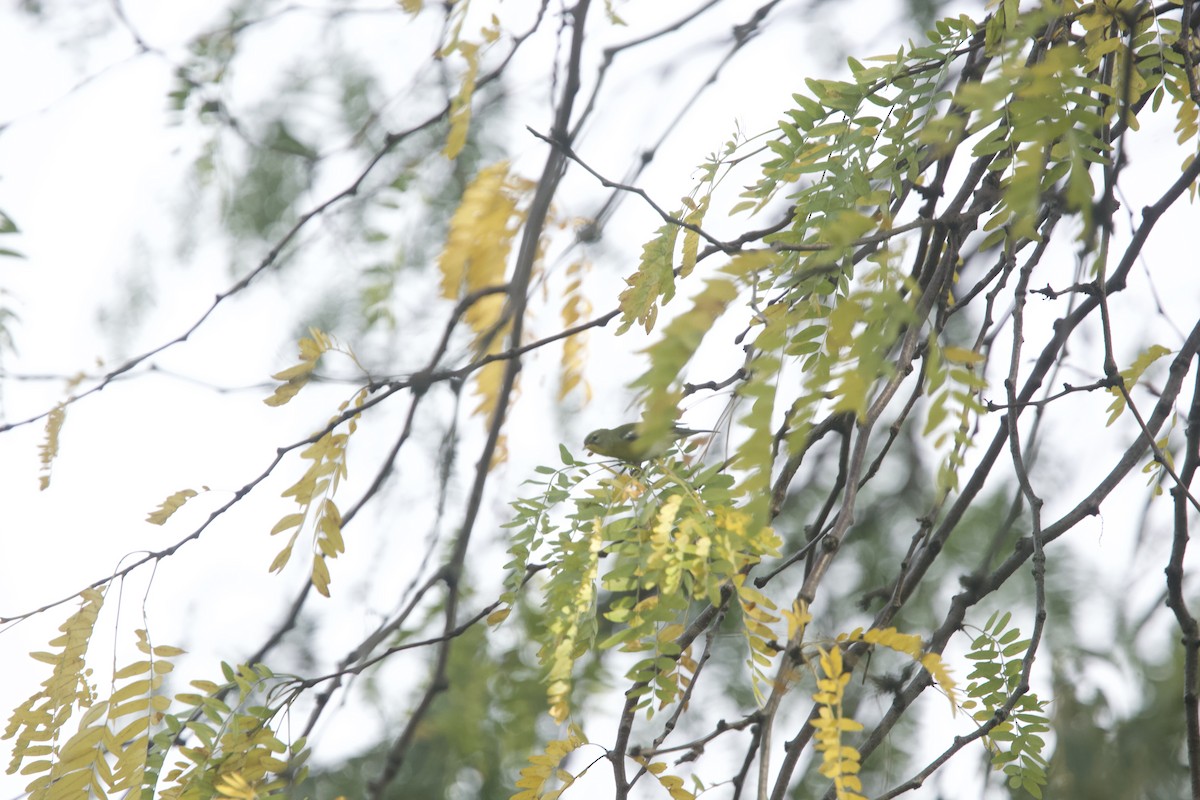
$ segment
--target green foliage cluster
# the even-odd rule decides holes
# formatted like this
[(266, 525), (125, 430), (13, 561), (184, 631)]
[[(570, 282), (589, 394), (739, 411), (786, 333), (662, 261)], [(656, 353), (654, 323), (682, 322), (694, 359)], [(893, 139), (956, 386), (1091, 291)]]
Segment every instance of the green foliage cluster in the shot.
[(1012, 614), (996, 612), (987, 622), (965, 657), (974, 663), (965, 692), (968, 698), (962, 705), (978, 723), (992, 726), (986, 732), (985, 739), (992, 753), (992, 765), (1007, 774), (1010, 787), (1022, 789), (1040, 799), (1046, 782), (1045, 734), (1051, 730), (1045, 702), (1025, 684), (1025, 658), (1031, 643), (1029, 639), (1022, 639), (1020, 629), (1009, 626)]
[[(285, 744), (270, 725), (288, 707), (286, 689), (282, 701), (276, 694), (292, 680), (275, 674), (263, 664), (234, 666), (222, 662), (223, 683), (200, 680), (189, 684), (199, 692), (178, 693), (175, 700), (192, 709), (191, 713), (164, 717), (164, 728), (153, 742), (160, 760), (185, 731), (199, 740), (196, 745), (178, 747), (182, 757), (163, 777), (167, 785), (160, 794), (165, 800), (197, 800), (215, 796), (246, 800), (279, 795), (294, 782), (303, 780), (307, 772), (308, 750), (303, 736)], [(232, 705), (223, 699), (231, 694), (235, 696)], [(148, 781), (148, 788), (153, 790), (155, 781)]]
[[(546, 667), (550, 713), (560, 723), (569, 717), (571, 677), (576, 660), (597, 648), (642, 654), (625, 675), (637, 685), (626, 695), (653, 716), (655, 700), (661, 710), (675, 703), (687, 687), (689, 660), (676, 640), (683, 636), (686, 620), (706, 604), (722, 605), (722, 590), (732, 587), (740, 605), (749, 663), (758, 682), (774, 654), (770, 642), (773, 604), (744, 581), (747, 571), (764, 558), (777, 555), (778, 539), (771, 529), (751, 529), (749, 516), (733, 507), (730, 489), (734, 481), (717, 465), (700, 468), (675, 459), (651, 461), (644, 470), (624, 472), (578, 460), (562, 447), (563, 469), (538, 468), (546, 477), (539, 494), (513, 502), (514, 518), (505, 525), (512, 530), (505, 603), (513, 603), (534, 562), (549, 572), (542, 588), (545, 633), (539, 656)], [(612, 633), (597, 641), (602, 620), (611, 623)], [(493, 622), (503, 621), (505, 612), (495, 613)]]
[[(915, 395), (929, 397), (924, 433), (945, 453), (936, 478), (935, 509), (961, 489), (959, 474), (988, 405), (984, 338), (958, 340), (947, 326), (980, 291), (957, 299), (954, 290), (968, 233), (985, 233), (974, 252), (1002, 252), (996, 275), (1012, 271), (1017, 253), (1032, 245), (1037, 259), (1060, 218), (1077, 218), (1081, 251), (1095, 253), (1093, 270), (1103, 278), (1106, 253), (1097, 241), (1097, 209), (1111, 226), (1111, 207), (1097, 200), (1092, 168), (1100, 164), (1110, 187), (1116, 139), (1123, 126), (1137, 127), (1135, 111), (1152, 92), (1180, 97), (1192, 76), (1163, 70), (1162, 53), (1177, 46), (1170, 27), (1156, 28), (1157, 17), (1136, 4), (1047, 4), (1020, 12), (1016, 3), (1003, 3), (982, 27), (966, 16), (938, 21), (926, 42), (864, 63), (850, 59), (851, 81), (813, 81), (766, 145), (773, 157), (731, 212), (763, 212), (786, 189), (790, 224), (762, 238), (768, 249), (754, 251), (713, 241), (709, 252), (730, 251), (731, 261), (694, 296), (691, 307), (674, 317), (647, 352), (649, 366), (633, 386), (640, 391), (646, 431), (668, 430), (684, 392), (682, 379), (706, 336), (729, 311), (751, 310), (746, 363), (733, 395), (747, 410), (736, 418), (743, 440), (729, 463), (741, 478), (732, 488), (753, 528), (766, 523), (777, 454), (802, 460), (821, 417), (849, 413), (862, 430), (870, 430), (916, 362), (924, 382)], [(623, 333), (636, 322), (649, 331), (676, 292), (676, 281), (695, 269), (694, 243), (677, 256), (679, 232), (697, 241), (714, 181), (762, 143), (731, 143), (705, 167), (693, 216), (682, 210), (644, 247), (642, 264), (622, 295)], [(1017, 706), (991, 739), (1008, 743), (993, 760), (1015, 786), (1039, 796), (1045, 781), (1042, 700), (1015, 690), (1027, 667), (1012, 655), (1030, 646), (1000, 629), (997, 647), (974, 650), (988, 668), (1004, 674), (1001, 688), (981, 680), (970, 687), (985, 722), (1011, 694)], [(565, 563), (574, 582), (551, 583), (546, 608), (570, 613), (550, 669), (552, 707), (560, 697), (567, 664), (584, 652), (594, 629), (579, 615), (591, 613), (600, 556), (611, 537), (580, 527), (570, 543), (545, 559), (552, 570)], [(971, 154), (974, 180), (935, 218), (930, 214), (948, 176), (945, 165), (960, 150)], [(553, 535), (542, 509), (522, 502), (516, 524), (527, 532), (516, 551), (526, 557), (539, 523)], [(657, 505), (640, 515), (640, 530), (650, 528), (655, 513), (674, 514), (674, 494), (650, 495)], [(913, 270), (901, 270), (906, 231), (921, 230)], [(957, 91), (946, 88), (950, 67), (969, 52)], [(910, 222), (896, 216), (913, 196), (926, 201)], [(640, 616), (629, 614), (636, 624), (614, 636), (633, 640)], [(1181, 121), (1179, 141), (1185, 145), (1196, 133)], [(680, 623), (683, 606), (657, 624)], [(570, 487), (564, 481), (555, 500), (566, 500)], [(641, 686), (650, 672), (627, 675)], [(782, 407), (785, 436), (775, 434)], [(939, 162), (933, 186), (926, 171)], [(1141, 376), (1130, 372), (1124, 391)], [(1194, 91), (1181, 105), (1195, 106)]]

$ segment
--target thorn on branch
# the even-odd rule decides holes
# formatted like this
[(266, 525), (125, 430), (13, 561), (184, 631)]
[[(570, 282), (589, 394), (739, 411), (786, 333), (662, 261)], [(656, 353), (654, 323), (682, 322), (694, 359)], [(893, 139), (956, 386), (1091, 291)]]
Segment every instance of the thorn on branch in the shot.
[(911, 188), (926, 201), (931, 201), (944, 195), (944, 189), (939, 186), (929, 186), (913, 183), (911, 183)]
[(726, 387), (736, 382), (747, 380), (749, 376), (749, 372), (743, 368), (739, 368), (729, 377), (721, 381), (709, 381), (697, 384), (687, 383), (683, 384), (683, 395), (687, 396), (702, 390), (710, 390), (717, 391)]
[(1069, 394), (1079, 392), (1088, 392), (1100, 389), (1110, 389), (1117, 388), (1123, 385), (1123, 379), (1118, 373), (1114, 373), (1085, 386), (1076, 386), (1064, 382), (1062, 392), (1037, 400), (1030, 400), (1024, 403), (1012, 404), (1002, 404), (989, 400), (985, 403), (987, 410), (991, 412), (1007, 410), (1013, 408), (1039, 408), (1048, 404)]
[(1097, 285), (1093, 282), (1075, 284), (1063, 290), (1055, 290), (1048, 284), (1045, 288), (1031, 290), (1031, 294), (1043, 295), (1046, 299), (1054, 300), (1061, 296), (1074, 293), (1078, 293), (1094, 297), (1097, 293)]

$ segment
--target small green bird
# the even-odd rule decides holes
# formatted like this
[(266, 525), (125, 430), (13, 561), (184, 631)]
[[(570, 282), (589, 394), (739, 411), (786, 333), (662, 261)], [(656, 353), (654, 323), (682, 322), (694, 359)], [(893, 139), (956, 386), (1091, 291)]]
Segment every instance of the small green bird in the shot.
[(584, 443), (586, 449), (593, 453), (635, 464), (664, 455), (680, 439), (703, 433), (714, 433), (709, 430), (698, 430), (675, 426), (660, 439), (648, 440), (638, 434), (639, 423), (628, 423), (611, 429), (601, 428), (589, 433)]

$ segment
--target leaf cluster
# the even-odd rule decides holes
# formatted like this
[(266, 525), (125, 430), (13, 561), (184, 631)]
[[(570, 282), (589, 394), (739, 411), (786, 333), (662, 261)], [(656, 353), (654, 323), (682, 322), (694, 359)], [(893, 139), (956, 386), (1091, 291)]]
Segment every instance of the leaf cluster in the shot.
[[(306, 755), (302, 740), (287, 746), (277, 738), (269, 725), (279, 708), (250, 702), (281, 682), (263, 665), (236, 668), (222, 664), (226, 682), (194, 681), (190, 685), (199, 691), (166, 695), (163, 684), (183, 650), (170, 645), (152, 645), (146, 630), (136, 630), (136, 650), (143, 657), (115, 670), (106, 694), (91, 682), (92, 672), (85, 657), (104, 598), (97, 588), (83, 592), (80, 607), (60, 628), (62, 635), (49, 643), (57, 650), (30, 654), (34, 659), (52, 665), (53, 671), (41, 690), (14, 711), (2, 736), (16, 740), (8, 772), (34, 776), (26, 789), (32, 799), (43, 800), (81, 796), (117, 797), (135, 793), (164, 800), (191, 800), (214, 797), (248, 800), (278, 794), (297, 773)], [(177, 749), (181, 759), (167, 767), (167, 754)], [(233, 691), (239, 697), (233, 707), (221, 699)], [(76, 731), (67, 736), (67, 723), (75, 719)], [(173, 701), (186, 709), (171, 712)]]
[[(595, 648), (642, 654), (625, 675), (637, 685), (628, 696), (653, 714), (652, 698), (661, 710), (675, 702), (686, 687), (689, 659), (677, 643), (694, 603), (722, 604), (722, 589), (733, 586), (743, 612), (743, 630), (757, 674), (759, 662), (769, 663), (771, 631), (765, 624), (775, 621), (770, 601), (744, 582), (745, 572), (763, 558), (777, 553), (778, 539), (770, 529), (753, 530), (749, 516), (731, 502), (732, 479), (716, 466), (698, 467), (673, 459), (651, 461), (643, 471), (607, 473), (574, 458), (564, 448), (562, 469), (539, 468), (545, 477), (540, 494), (513, 502), (514, 518), (506, 526), (513, 531), (505, 602), (512, 602), (533, 563), (549, 574), (542, 586), (545, 634), (540, 656), (548, 671), (548, 693), (552, 716), (561, 721), (568, 718), (572, 668), (579, 657)], [(613, 632), (598, 640), (602, 620), (610, 624)]]
[(1047, 702), (1041, 699), (1024, 684), (1025, 665), (1023, 659), (1031, 644), (1030, 639), (1022, 639), (1020, 629), (1009, 626), (1012, 614), (997, 612), (990, 617), (965, 657), (974, 662), (965, 691), (967, 698), (961, 705), (981, 724), (989, 724), (985, 739), (991, 751), (993, 768), (1004, 772), (1011, 787), (1023, 789), (1039, 799), (1047, 780), (1044, 734), (1050, 730), (1050, 721), (1046, 712)]

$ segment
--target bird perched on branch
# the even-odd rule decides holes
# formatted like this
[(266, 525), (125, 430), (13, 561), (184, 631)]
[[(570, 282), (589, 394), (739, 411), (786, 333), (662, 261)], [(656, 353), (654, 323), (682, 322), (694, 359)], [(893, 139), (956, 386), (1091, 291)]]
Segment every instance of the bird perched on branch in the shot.
[(593, 453), (635, 464), (664, 455), (680, 439), (703, 433), (714, 433), (709, 430), (698, 430), (674, 426), (662, 436), (654, 439), (649, 439), (639, 434), (640, 425), (636, 423), (628, 423), (611, 429), (603, 428), (591, 432), (585, 439), (585, 448)]

